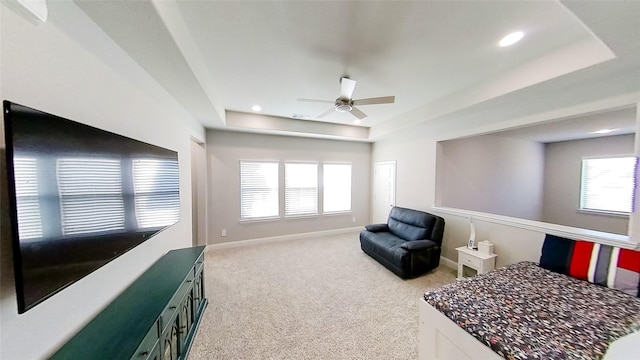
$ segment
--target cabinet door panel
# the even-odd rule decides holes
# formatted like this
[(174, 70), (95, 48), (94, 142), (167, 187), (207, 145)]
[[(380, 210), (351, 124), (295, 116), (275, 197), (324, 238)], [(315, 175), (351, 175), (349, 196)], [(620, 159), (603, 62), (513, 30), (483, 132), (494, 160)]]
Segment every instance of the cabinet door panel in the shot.
[(172, 317), (168, 327), (167, 327), (163, 333), (162, 344), (163, 342), (162, 353), (162, 360), (177, 360), (180, 353), (180, 349), (179, 330), (180, 326), (178, 313), (174, 311), (174, 316)]
[(163, 312), (161, 316), (161, 329), (163, 332), (170, 322), (170, 320), (175, 312), (177, 312), (180, 306), (181, 301), (186, 293), (190, 291), (190, 290), (193, 285), (193, 273), (190, 272), (190, 274), (185, 280), (178, 290), (172, 298), (170, 302)]
[(196, 276), (194, 280), (194, 312), (196, 313), (200, 310), (200, 306), (204, 299), (204, 272), (200, 271)]
[(184, 343), (186, 339), (188, 333), (191, 329), (191, 325), (193, 324), (193, 298), (190, 292), (182, 302), (180, 315), (181, 325), (181, 342)]
[(131, 359), (134, 360), (144, 360), (148, 359), (154, 347), (159, 339), (159, 325), (157, 321), (156, 321), (140, 344), (138, 348), (135, 353)]
[(160, 347), (161, 349), (160, 343), (161, 345), (160, 341), (157, 341), (149, 356), (148, 355), (147, 360), (161, 360), (161, 356)]

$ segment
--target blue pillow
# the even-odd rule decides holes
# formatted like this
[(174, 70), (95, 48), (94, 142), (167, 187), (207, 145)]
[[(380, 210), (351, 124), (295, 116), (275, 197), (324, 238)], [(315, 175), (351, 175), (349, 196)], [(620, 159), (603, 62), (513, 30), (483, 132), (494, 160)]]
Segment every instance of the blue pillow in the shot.
[(540, 260), (540, 267), (544, 268), (548, 270), (564, 274), (569, 274), (569, 267), (575, 241), (557, 236), (547, 234), (542, 248), (542, 252)]

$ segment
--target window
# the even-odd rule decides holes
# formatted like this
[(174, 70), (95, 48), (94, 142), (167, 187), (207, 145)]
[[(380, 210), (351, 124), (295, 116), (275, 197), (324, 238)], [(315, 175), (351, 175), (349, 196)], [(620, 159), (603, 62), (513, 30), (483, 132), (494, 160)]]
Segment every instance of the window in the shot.
[(62, 231), (64, 235), (120, 230), (125, 228), (125, 216), (122, 190), (121, 167), (120, 160), (91, 158), (63, 158), (57, 160), (57, 174), (62, 220)]
[(179, 169), (177, 160), (155, 159), (134, 159), (132, 163), (133, 165), (133, 176), (135, 200), (135, 211), (137, 223), (139, 228), (146, 228), (161, 227), (173, 224), (179, 220), (180, 213), (179, 200)]
[(587, 158), (582, 159), (582, 171), (580, 201), (580, 210), (607, 212), (628, 214), (632, 212), (635, 167), (636, 165), (636, 158), (631, 156), (623, 157)]
[(241, 220), (266, 218), (279, 216), (278, 164), (278, 162), (249, 162), (241, 161), (240, 165), (241, 187), (240, 185), (241, 199)]
[(285, 216), (313, 215), (318, 213), (318, 188), (317, 184), (318, 180), (318, 165), (315, 163), (285, 163)]
[(338, 212), (342, 212), (351, 211), (351, 164), (323, 164), (323, 213)]

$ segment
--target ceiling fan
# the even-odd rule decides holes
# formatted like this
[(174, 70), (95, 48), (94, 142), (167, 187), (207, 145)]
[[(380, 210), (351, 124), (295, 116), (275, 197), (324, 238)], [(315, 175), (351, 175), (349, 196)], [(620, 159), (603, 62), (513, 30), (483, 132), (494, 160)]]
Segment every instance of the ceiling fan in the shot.
[(395, 96), (390, 96), (371, 98), (353, 100), (352, 95), (357, 81), (352, 80), (347, 77), (343, 77), (340, 79), (341, 87), (341, 91), (340, 96), (335, 101), (311, 99), (305, 99), (299, 98), (298, 101), (326, 103), (334, 103), (333, 107), (325, 112), (317, 116), (317, 118), (322, 118), (330, 114), (335, 111), (340, 112), (349, 112), (360, 120), (368, 116), (365, 113), (354, 106), (357, 105), (362, 105), (383, 104), (394, 103), (395, 99)]

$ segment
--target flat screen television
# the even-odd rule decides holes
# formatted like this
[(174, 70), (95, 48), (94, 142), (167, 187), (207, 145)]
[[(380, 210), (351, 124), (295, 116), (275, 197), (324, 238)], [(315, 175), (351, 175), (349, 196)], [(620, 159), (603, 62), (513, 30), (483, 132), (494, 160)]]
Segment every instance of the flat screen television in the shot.
[(13, 243), (15, 277), (18, 312), (22, 313), (128, 251), (179, 220), (179, 181), (178, 158), (176, 152), (10, 102), (3, 101), (6, 150), (7, 184)]

